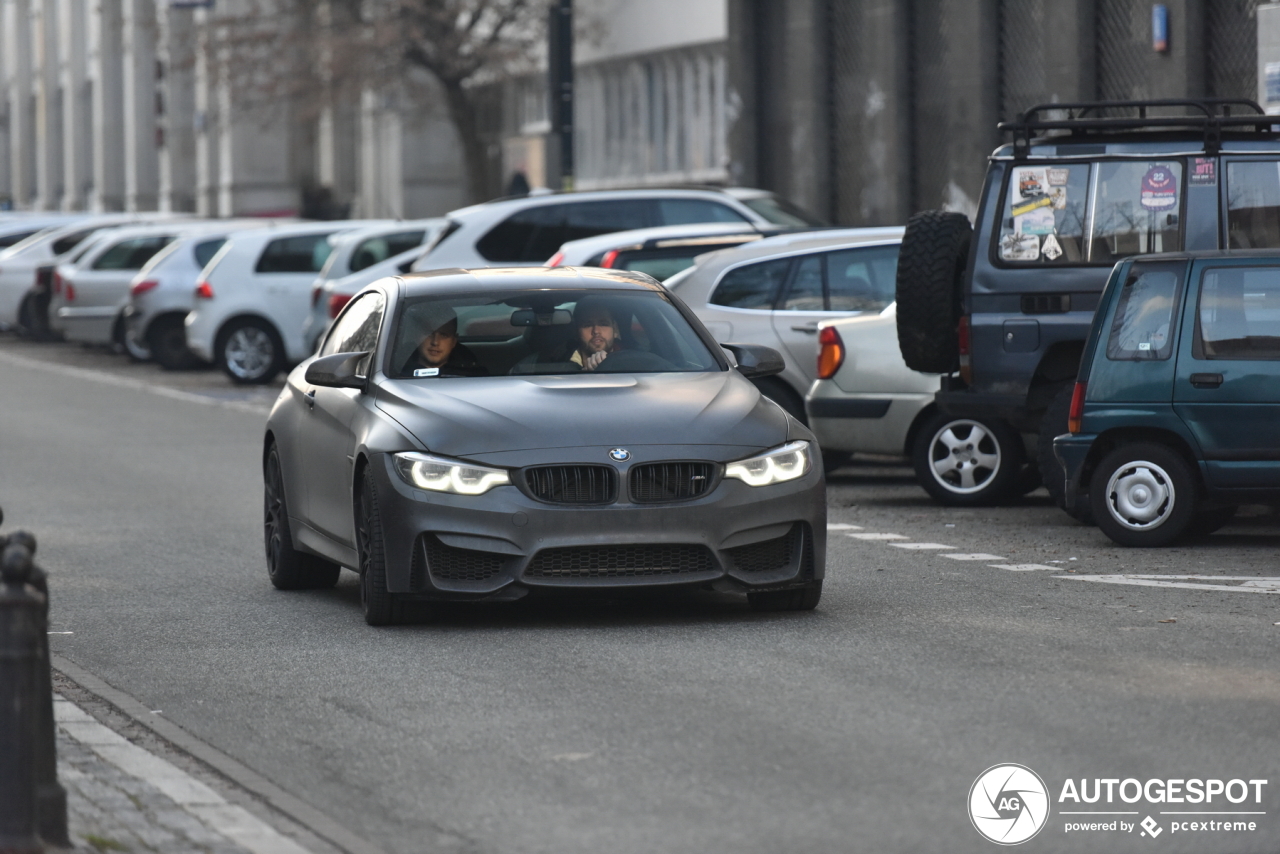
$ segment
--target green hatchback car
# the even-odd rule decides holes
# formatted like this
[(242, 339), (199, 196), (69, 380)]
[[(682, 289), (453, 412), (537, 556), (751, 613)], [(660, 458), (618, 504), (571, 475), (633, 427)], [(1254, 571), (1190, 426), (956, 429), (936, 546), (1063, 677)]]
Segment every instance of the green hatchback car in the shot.
[(1132, 257), (1116, 264), (1097, 309), (1071, 401), (1068, 433), (1054, 438), (1054, 452), (1065, 471), (1067, 508), (1080, 519), (1089, 514), (1111, 539), (1126, 546), (1163, 546), (1184, 534), (1207, 534), (1227, 524), (1241, 503), (1280, 503), (1280, 251), (1203, 252)]

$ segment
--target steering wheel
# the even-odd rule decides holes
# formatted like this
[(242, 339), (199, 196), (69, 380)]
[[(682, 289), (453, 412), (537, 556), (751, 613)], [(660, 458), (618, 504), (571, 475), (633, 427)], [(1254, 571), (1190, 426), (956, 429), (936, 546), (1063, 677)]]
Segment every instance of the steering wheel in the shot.
[(620, 373), (639, 372), (660, 372), (676, 370), (675, 366), (668, 360), (651, 352), (639, 350), (620, 350), (607, 356), (595, 370), (599, 372), (616, 372)]

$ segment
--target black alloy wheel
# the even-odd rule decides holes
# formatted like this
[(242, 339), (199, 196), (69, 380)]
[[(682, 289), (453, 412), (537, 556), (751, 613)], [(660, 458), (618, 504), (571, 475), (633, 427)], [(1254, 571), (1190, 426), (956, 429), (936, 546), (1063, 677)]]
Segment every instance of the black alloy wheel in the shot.
[(356, 508), (356, 529), (359, 558), (361, 602), (366, 623), (372, 626), (386, 626), (395, 624), (399, 617), (398, 596), (387, 590), (387, 577), (382, 522), (379, 514), (376, 490), (372, 477), (366, 468), (362, 475), (361, 485)]
[(198, 360), (188, 348), (186, 343), (184, 322), (182, 316), (164, 316), (153, 321), (147, 332), (147, 339), (153, 360), (166, 370), (186, 370), (196, 367)]
[(284, 488), (284, 482), (277, 448), (273, 445), (269, 451), (264, 468), (264, 540), (268, 572), (273, 587), (282, 590), (319, 589), (332, 588), (337, 582), (341, 572), (340, 566), (317, 556), (298, 551), (293, 546)]

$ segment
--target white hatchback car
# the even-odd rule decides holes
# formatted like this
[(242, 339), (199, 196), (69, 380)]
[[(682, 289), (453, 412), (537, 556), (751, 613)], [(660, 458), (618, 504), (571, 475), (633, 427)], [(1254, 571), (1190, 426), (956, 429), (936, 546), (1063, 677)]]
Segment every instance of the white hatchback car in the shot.
[(194, 291), (195, 306), (185, 319), (186, 345), (198, 358), (215, 363), (237, 384), (267, 383), (288, 364), (299, 362), (311, 354), (301, 332), (310, 307), (310, 288), (332, 249), (329, 236), (371, 224), (367, 221), (330, 221), (255, 229), (232, 234), (202, 272)]
[(744, 188), (722, 189), (653, 189), (598, 191), (538, 195), (494, 201), (453, 211), (446, 216), (450, 224), (414, 265), (414, 271), (495, 266), (541, 266), (567, 242), (606, 233), (661, 226), (716, 222), (803, 227), (823, 225), (820, 221), (768, 191)]
[(169, 371), (195, 367), (200, 361), (186, 347), (184, 319), (195, 303), (194, 291), (201, 272), (233, 232), (261, 228), (270, 222), (260, 219), (210, 221), (198, 229), (185, 232), (155, 255), (130, 280), (128, 300), (124, 310), (126, 346), (131, 353), (149, 352), (152, 360)]
[(806, 420), (803, 399), (816, 375), (818, 322), (883, 310), (894, 298), (897, 255), (903, 228), (866, 228), (780, 235), (698, 257), (695, 265), (666, 280), (666, 284), (697, 314), (717, 341), (764, 345), (781, 352), (787, 365), (781, 374), (756, 381), (757, 388), (802, 422)]
[[(304, 323), (303, 336), (310, 350), (314, 350), (318, 341), (347, 300), (364, 285), (381, 277), (367, 278), (360, 274), (375, 267), (381, 268), (382, 262), (430, 243), (444, 230), (449, 222), (441, 217), (388, 223), (343, 233), (329, 238), (333, 248), (324, 266), (316, 278), (311, 291), (311, 311)], [(394, 272), (408, 272), (413, 260), (419, 255), (420, 251), (403, 260), (405, 268)], [(355, 281), (361, 282), (354, 290), (348, 290)]]
[(858, 453), (908, 457), (917, 432), (935, 410), (933, 399), (939, 387), (939, 375), (916, 372), (906, 366), (897, 344), (896, 307), (895, 302), (881, 312), (819, 323), (817, 376), (804, 400), (810, 428), (818, 439), (828, 461)]
[(209, 224), (199, 221), (175, 222), (132, 226), (111, 229), (74, 263), (58, 266), (49, 311), (50, 326), (67, 340), (90, 344), (115, 344), (128, 347), (131, 357), (145, 360), (149, 355), (145, 345), (136, 342), (130, 347), (125, 340), (125, 311), (133, 278), (157, 253), (184, 234), (208, 230)]

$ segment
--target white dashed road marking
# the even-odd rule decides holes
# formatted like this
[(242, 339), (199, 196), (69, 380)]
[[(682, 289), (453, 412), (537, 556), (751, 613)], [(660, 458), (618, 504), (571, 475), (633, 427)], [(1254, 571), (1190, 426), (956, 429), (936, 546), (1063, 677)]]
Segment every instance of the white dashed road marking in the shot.
[(981, 553), (966, 554), (962, 553), (948, 553), (941, 556), (955, 560), (968, 561), (1006, 560), (1006, 558), (996, 555)]
[(991, 568), (997, 568), (1012, 571), (1034, 571), (1038, 570), (1061, 571), (1060, 567), (1049, 566), (1038, 564), (990, 564)]
[(853, 525), (845, 523), (827, 523), (827, 531), (839, 531), (862, 530), (862, 526)]
[(903, 535), (891, 533), (856, 533), (847, 535), (861, 540), (905, 540), (910, 538)]
[(1064, 575), (1055, 577), (1104, 583), (1186, 589), (1274, 594), (1280, 594), (1280, 577), (1267, 578), (1196, 575), (1126, 575)]
[(913, 550), (951, 550), (956, 547), (936, 543), (892, 542), (888, 545), (899, 548)]

